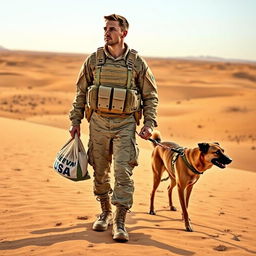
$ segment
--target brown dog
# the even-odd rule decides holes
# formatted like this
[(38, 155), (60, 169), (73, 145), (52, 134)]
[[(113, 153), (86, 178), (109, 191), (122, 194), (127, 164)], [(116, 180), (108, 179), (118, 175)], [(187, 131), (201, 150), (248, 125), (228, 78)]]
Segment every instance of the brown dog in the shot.
[(224, 150), (220, 147), (219, 143), (199, 143), (197, 148), (190, 149), (182, 148), (177, 144), (170, 142), (161, 142), (160, 133), (155, 131), (152, 136), (154, 146), (155, 147), (152, 154), (153, 184), (153, 188), (151, 193), (150, 214), (155, 215), (154, 206), (154, 198), (156, 190), (160, 183), (163, 172), (167, 171), (171, 180), (171, 183), (168, 188), (169, 204), (171, 211), (176, 211), (176, 209), (173, 205), (172, 198), (172, 190), (177, 184), (180, 203), (182, 210), (186, 231), (193, 232), (187, 210), (190, 196), (193, 186), (197, 181), (202, 173), (214, 165), (218, 166), (220, 168), (225, 168), (225, 165), (230, 163), (233, 161), (228, 156), (224, 155)]

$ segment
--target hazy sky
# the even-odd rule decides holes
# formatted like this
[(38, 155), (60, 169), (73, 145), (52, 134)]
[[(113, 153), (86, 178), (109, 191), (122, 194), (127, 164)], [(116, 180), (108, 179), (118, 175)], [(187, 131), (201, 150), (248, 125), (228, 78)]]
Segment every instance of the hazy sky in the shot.
[(113, 13), (117, 13), (126, 17), (130, 24), (130, 29), (126, 40), (129, 46), (139, 51), (140, 55), (147, 56), (176, 57), (209, 55), (218, 57), (256, 60), (256, 0), (145, 0), (133, 0), (121, 1), (111, 0), (107, 1), (99, 0), (0, 0), (0, 45), (12, 49), (90, 53), (96, 50), (96, 48), (104, 44), (103, 37), (104, 16)]

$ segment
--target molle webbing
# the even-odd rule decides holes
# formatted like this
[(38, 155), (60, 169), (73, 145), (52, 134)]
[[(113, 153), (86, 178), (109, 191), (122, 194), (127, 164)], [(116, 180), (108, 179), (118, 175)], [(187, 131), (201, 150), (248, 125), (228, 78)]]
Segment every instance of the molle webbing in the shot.
[(133, 49), (131, 49), (127, 57), (126, 63), (127, 65), (128, 70), (127, 81), (127, 89), (130, 89), (131, 87), (132, 71), (134, 67), (137, 56), (137, 51), (136, 51)]
[[(96, 57), (96, 67), (95, 80), (95, 84), (96, 86), (100, 86), (101, 84), (101, 77), (102, 67), (105, 63), (106, 62), (106, 58), (103, 47), (99, 47), (97, 50)], [(127, 73), (127, 77), (126, 88), (129, 89), (131, 88), (132, 80), (132, 72), (134, 68), (136, 59), (137, 57), (137, 51), (136, 51), (133, 49), (131, 49), (128, 54), (126, 59)]]
[(104, 65), (105, 61), (105, 56), (103, 47), (99, 47), (97, 50), (96, 55), (96, 70), (95, 81), (95, 85), (98, 86), (100, 85), (100, 79), (101, 67)]

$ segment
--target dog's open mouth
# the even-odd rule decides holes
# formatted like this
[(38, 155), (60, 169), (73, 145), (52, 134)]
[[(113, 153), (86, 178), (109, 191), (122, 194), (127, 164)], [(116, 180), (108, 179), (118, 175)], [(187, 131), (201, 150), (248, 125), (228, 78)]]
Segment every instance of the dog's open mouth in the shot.
[(226, 165), (218, 161), (218, 159), (212, 159), (211, 163), (212, 161), (212, 163), (220, 168), (224, 169), (226, 166)]

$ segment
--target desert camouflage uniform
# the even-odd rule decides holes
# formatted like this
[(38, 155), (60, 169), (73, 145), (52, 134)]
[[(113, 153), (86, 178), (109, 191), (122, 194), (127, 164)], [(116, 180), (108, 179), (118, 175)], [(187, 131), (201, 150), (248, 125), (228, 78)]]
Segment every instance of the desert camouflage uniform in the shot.
[[(121, 117), (117, 116), (106, 116), (93, 112), (90, 121), (90, 137), (88, 151), (88, 159), (94, 170), (94, 194), (98, 196), (102, 196), (111, 192), (110, 181), (110, 167), (113, 154), (115, 183), (111, 202), (115, 205), (125, 206), (127, 209), (131, 208), (133, 201), (134, 184), (131, 177), (134, 166), (138, 165), (137, 161), (139, 150), (135, 140), (136, 122), (133, 114)], [(144, 125), (153, 128), (157, 126), (156, 119), (156, 110), (158, 102), (157, 91), (154, 77), (146, 63), (138, 54), (137, 56), (132, 74), (132, 82), (141, 92), (144, 121)], [(86, 60), (81, 69), (77, 82), (77, 93), (73, 103), (73, 108), (70, 112), (70, 118), (73, 126), (80, 124), (85, 112), (87, 103), (86, 100), (88, 86), (94, 84), (95, 80), (96, 58), (96, 53), (92, 53)], [(121, 88), (125, 88), (127, 77), (122, 76), (118, 78), (118, 67), (126, 65), (126, 58), (130, 50), (126, 44), (126, 51), (123, 56), (115, 59), (109, 54), (105, 46), (104, 50), (106, 61), (106, 68), (110, 65), (114, 65), (117, 71), (112, 77), (103, 73), (100, 79), (102, 84), (116, 83), (116, 87), (119, 83)]]

